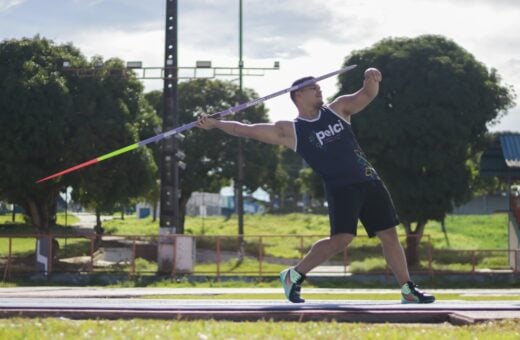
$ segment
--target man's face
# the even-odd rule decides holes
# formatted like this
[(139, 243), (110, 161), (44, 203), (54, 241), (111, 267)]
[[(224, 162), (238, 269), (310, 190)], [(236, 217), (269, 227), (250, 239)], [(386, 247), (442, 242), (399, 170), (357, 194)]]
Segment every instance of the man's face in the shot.
[(298, 91), (300, 94), (301, 101), (305, 104), (314, 106), (319, 107), (323, 105), (323, 101), (321, 89), (319, 85), (317, 84), (313, 84), (308, 86), (307, 86)]

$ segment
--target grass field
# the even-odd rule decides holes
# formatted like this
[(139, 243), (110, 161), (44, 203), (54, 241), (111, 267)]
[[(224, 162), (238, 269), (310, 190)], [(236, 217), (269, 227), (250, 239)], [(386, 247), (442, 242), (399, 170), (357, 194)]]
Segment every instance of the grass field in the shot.
[[(0, 228), (3, 225), (9, 224), (21, 225), (19, 226), (26, 225), (22, 214), (16, 214), (14, 222), (13, 222), (11, 213), (6, 215), (0, 215)], [(61, 226), (69, 226), (73, 225), (79, 221), (77, 217), (70, 213), (67, 214), (67, 216), (63, 213), (57, 213), (57, 224)], [(29, 226), (27, 226), (27, 232), (32, 232), (35, 230)]]
[[(32, 226), (26, 225), (21, 214), (17, 214), (13, 224), (11, 215), (0, 215), (0, 236), (5, 235), (33, 235), (39, 233)], [(69, 213), (66, 218), (64, 213), (58, 213), (57, 218), (57, 222), (58, 226), (50, 229), (51, 233), (61, 235), (69, 234), (74, 234), (72, 226), (80, 220), (77, 217)], [(26, 238), (12, 238), (12, 251), (19, 256), (27, 256), (35, 252), (35, 237), (28, 237)], [(66, 244), (69, 257), (79, 253), (84, 253), (88, 251), (90, 242), (80, 238), (70, 238), (65, 241), (65, 239), (60, 239), (60, 246)], [(7, 256), (9, 239), (0, 237), (0, 256)]]
[[(451, 215), (446, 218), (447, 241), (439, 222), (431, 221), (427, 224), (421, 246), (420, 252), (425, 255), (430, 241), (434, 252), (432, 266), (434, 270), (471, 271), (474, 263), (477, 269), (503, 269), (508, 267), (507, 250), (507, 214), (500, 213), (489, 215)], [(309, 249), (312, 243), (329, 232), (329, 223), (327, 215), (297, 214), (286, 215), (245, 215), (245, 248), (247, 253), (254, 257), (258, 255), (260, 244), (262, 241), (262, 256), (281, 259), (297, 259)], [(348, 251), (351, 272), (384, 271), (386, 267), (377, 238), (368, 239), (361, 225), (358, 229), (359, 237), (349, 246)], [(198, 248), (215, 249), (215, 235), (236, 235), (237, 223), (234, 217), (228, 220), (221, 217), (187, 217), (185, 228), (186, 234), (196, 235)], [(123, 221), (116, 219), (106, 222), (106, 231), (115, 234), (134, 234), (157, 235), (158, 223), (148, 219), (127, 218)], [(237, 237), (220, 238), (220, 250), (235, 251), (240, 247)], [(244, 260), (240, 265), (240, 272), (258, 271), (258, 260)], [(272, 263), (266, 260), (261, 270), (268, 272), (276, 272), (284, 268), (286, 264)], [(221, 270), (225, 272), (237, 271), (235, 259), (222, 260)], [(204, 264), (197, 267), (197, 271), (215, 271), (215, 264)], [(497, 249), (503, 250), (491, 253), (473, 253), (469, 250)], [(420, 268), (428, 268), (427, 257), (423, 255)], [(404, 243), (405, 236), (404, 229), (398, 226), (398, 231)], [(342, 262), (342, 253), (332, 259), (338, 263)], [(297, 235), (306, 235), (304, 239), (293, 237)], [(283, 237), (279, 235), (295, 235), (292, 237)], [(263, 235), (261, 242), (259, 235)], [(460, 251), (448, 251), (455, 249)]]
[[(437, 249), (451, 248), (456, 249), (507, 249), (507, 214), (502, 213), (487, 215), (449, 215), (445, 221), (450, 247), (447, 244), (439, 222), (431, 221), (426, 226), (425, 233), (431, 236), (433, 246)], [(294, 213), (285, 215), (244, 215), (245, 235), (329, 235), (329, 221), (327, 215), (319, 215)], [(237, 235), (237, 221), (235, 216), (227, 220), (222, 217), (188, 217), (185, 224), (185, 233), (197, 235)], [(152, 218), (140, 219), (133, 217), (128, 217), (124, 220), (116, 219), (105, 222), (106, 233), (121, 234), (157, 235), (158, 231), (158, 221), (152, 222)], [(358, 235), (367, 235), (361, 226), (358, 229)], [(404, 229), (399, 226), (398, 230), (401, 235), (405, 235)]]
[[(187, 217), (185, 232), (196, 237), (197, 249), (214, 252), (219, 234), (219, 247), (225, 256), (220, 260), (218, 269), (212, 254), (207, 262), (197, 260), (194, 272), (215, 274), (217, 270), (224, 275), (255, 275), (261, 269), (263, 273), (277, 273), (299, 259), (318, 238), (328, 235), (329, 226), (328, 217), (324, 215), (303, 214), (267, 215), (245, 215), (245, 249), (247, 257), (242, 261), (238, 261), (235, 255), (240, 243), (236, 235), (237, 223), (234, 217), (227, 220), (222, 217)], [(432, 266), (434, 270), (462, 271), (467, 272), (471, 271), (474, 264), (477, 269), (501, 269), (508, 268), (508, 260), (506, 251), (490, 253), (471, 253), (471, 249), (507, 249), (507, 214), (501, 214), (471, 216), (451, 215), (446, 219), (449, 245), (439, 223), (432, 221), (427, 225), (420, 250), (422, 255), (420, 266), (416, 270), (428, 270), (427, 254), (430, 240), (433, 250), (433, 261)], [(358, 231), (359, 236), (348, 248), (349, 272), (356, 273), (386, 271), (386, 264), (377, 238), (369, 239), (361, 226)], [(138, 219), (134, 216), (127, 216), (124, 220), (117, 218), (104, 222), (105, 234), (120, 235), (144, 235), (153, 240), (159, 229), (158, 222), (152, 222), (151, 218)], [(90, 240), (83, 238), (67, 238), (59, 237), (60, 258), (88, 256), (90, 248)], [(35, 242), (34, 238), (17, 238), (12, 240), (12, 253), (19, 257), (27, 257), (34, 253)], [(23, 234), (34, 233), (33, 229), (21, 223), (13, 225), (9, 216), (2, 216), (0, 220), (0, 234)], [(151, 274), (157, 271), (157, 262), (137, 258), (134, 267), (137, 274)], [(0, 238), (0, 256), (8, 256), (8, 238)], [(113, 268), (107, 268), (109, 272), (131, 270), (131, 264), (121, 264)], [(58, 227), (53, 229), (53, 233), (64, 234), (73, 232), (70, 227)], [(337, 254), (329, 264), (342, 265), (344, 254)], [(397, 228), (403, 242), (406, 237), (401, 227)], [(74, 223), (76, 218), (69, 214), (68, 223)], [(64, 217), (62, 213), (59, 217), (59, 223), (63, 223)], [(259, 256), (263, 256), (260, 264)]]
[[(446, 242), (439, 223), (431, 220), (426, 226), (425, 233), (431, 236), (433, 246), (437, 249), (507, 249), (507, 214), (502, 213), (487, 215), (448, 215), (445, 224), (448, 233), (449, 247)], [(328, 235), (329, 231), (328, 215), (319, 215), (294, 213), (285, 215), (244, 215), (245, 235)], [(185, 233), (196, 235), (235, 235), (237, 231), (237, 222), (235, 216), (227, 220), (222, 217), (193, 217), (187, 216), (185, 226)], [(138, 219), (134, 216), (126, 216), (125, 220), (117, 219), (105, 221), (104, 226), (107, 234), (140, 235), (158, 235), (159, 221), (153, 222), (151, 218)], [(21, 215), (17, 213), (15, 224), (11, 223), (11, 215), (0, 215), (0, 234), (13, 233), (34, 233), (33, 227), (25, 226)], [(68, 226), (72, 225), (78, 221), (77, 217), (68, 213)], [(65, 226), (65, 216), (61, 212), (58, 216), (58, 225)], [(358, 230), (358, 236), (366, 235), (361, 225)], [(405, 235), (404, 231), (400, 226), (398, 230), (401, 235)], [(64, 232), (68, 229), (62, 228), (56, 229)]]
[(0, 319), (0, 338), (13, 340), (66, 339), (196, 339), (200, 340), (219, 339), (325, 339), (383, 339), (387, 340), (400, 339), (414, 340), (435, 339), (492, 339), (511, 340), (520, 338), (520, 328), (515, 320), (482, 323), (468, 326), (453, 326), (447, 323), (439, 324), (378, 324), (319, 322), (282, 322), (264, 321), (250, 322), (206, 321), (152, 320), (135, 319), (131, 320), (76, 320), (45, 318), (31, 319), (14, 318), (10, 319)]

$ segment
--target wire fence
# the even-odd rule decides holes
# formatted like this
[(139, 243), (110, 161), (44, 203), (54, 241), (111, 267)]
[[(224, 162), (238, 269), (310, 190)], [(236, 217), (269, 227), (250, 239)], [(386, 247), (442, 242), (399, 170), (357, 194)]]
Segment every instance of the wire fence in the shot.
[[(162, 235), (153, 236), (133, 235), (99, 235), (90, 233), (82, 235), (46, 234), (24, 234), (0, 235), (0, 271), (5, 282), (12, 277), (36, 274), (75, 273), (87, 274), (106, 273), (137, 275), (167, 274), (172, 276), (183, 275), (195, 275), (219, 278), (225, 276), (256, 276), (260, 278), (276, 275), (285, 268), (296, 265), (307, 252), (315, 241), (326, 236), (322, 235)], [(428, 274), (432, 276), (447, 273), (494, 273), (501, 272), (518, 274), (520, 254), (518, 250), (496, 249), (433, 249), (430, 235), (424, 235), (418, 247), (419, 264), (410, 268), (412, 274)], [(359, 235), (351, 245), (312, 271), (310, 275), (337, 276), (359, 274), (391, 274), (382, 255), (382, 250), (378, 240)], [(406, 240), (402, 238), (403, 246)]]

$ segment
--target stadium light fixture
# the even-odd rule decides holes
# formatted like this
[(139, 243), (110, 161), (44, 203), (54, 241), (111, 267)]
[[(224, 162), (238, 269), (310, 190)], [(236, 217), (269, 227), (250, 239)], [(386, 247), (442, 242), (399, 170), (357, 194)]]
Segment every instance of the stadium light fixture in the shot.
[(140, 61), (128, 61), (126, 65), (127, 68), (130, 69), (141, 69), (142, 67), (142, 62)]
[(212, 62), (210, 61), (196, 61), (196, 68), (211, 68), (212, 66)]

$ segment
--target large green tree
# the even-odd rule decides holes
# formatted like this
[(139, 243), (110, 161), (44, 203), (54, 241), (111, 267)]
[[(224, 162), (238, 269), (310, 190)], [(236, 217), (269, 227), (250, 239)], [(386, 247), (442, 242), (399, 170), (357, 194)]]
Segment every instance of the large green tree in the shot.
[[(186, 132), (187, 138), (178, 146), (187, 154), (184, 161), (187, 165), (187, 169), (180, 174), (181, 195), (180, 200), (180, 221), (184, 224), (185, 210), (187, 202), (194, 191), (217, 191), (224, 185), (228, 184), (230, 179), (235, 178), (237, 173), (237, 139), (218, 130), (204, 131), (196, 128)], [(227, 81), (202, 79), (179, 83), (179, 121), (181, 125), (194, 121), (200, 113), (215, 113), (236, 105), (238, 89), (237, 85)], [(269, 191), (278, 184), (275, 177), (279, 156), (277, 147), (265, 144), (252, 140), (243, 140), (245, 162), (244, 175), (244, 184), (247, 190), (253, 191), (260, 186)], [(268, 121), (267, 112), (264, 105), (258, 105), (236, 114), (233, 119), (255, 123)], [(163, 114), (162, 98), (157, 91), (146, 96), (161, 116)], [(252, 90), (246, 89), (243, 95), (243, 102), (258, 97)]]
[(33, 225), (43, 230), (47, 229), (53, 204), (61, 187), (60, 183), (52, 182), (41, 185), (34, 184), (36, 180), (56, 170), (56, 163), (72, 155), (66, 147), (70, 135), (67, 130), (67, 122), (73, 108), (72, 99), (65, 79), (60, 71), (63, 59), (81, 59), (79, 51), (69, 45), (56, 46), (50, 41), (37, 37), (33, 39), (9, 40), (0, 43), (0, 114), (0, 191), (10, 201), (23, 206)]
[[(51, 41), (37, 37), (32, 39), (10, 40), (0, 43), (0, 164), (0, 190), (10, 201), (23, 206), (34, 227), (44, 232), (52, 222), (56, 199), (60, 190), (70, 185), (74, 187), (75, 194), (80, 196), (82, 201), (106, 208), (115, 201), (120, 201), (138, 193), (145, 187), (153, 167), (147, 150), (140, 150), (125, 158), (108, 161), (102, 165), (39, 184), (35, 184), (36, 180), (55, 172), (137, 141), (139, 120), (145, 115), (146, 105), (142, 97), (142, 87), (132, 74), (127, 72), (120, 61), (110, 61), (101, 68), (95, 68), (100, 59), (96, 58), (89, 63), (73, 45), (56, 45)], [(68, 61), (76, 68), (91, 70), (81, 76), (70, 69), (63, 69), (63, 61)]]
[(468, 199), (473, 178), (470, 161), (483, 147), (487, 130), (487, 124), (498, 119), (513, 103), (514, 97), (510, 88), (501, 84), (501, 80), (495, 69), (489, 69), (470, 53), (452, 41), (441, 36), (426, 35), (415, 38), (395, 38), (382, 40), (369, 48), (354, 52), (345, 59), (345, 64), (357, 64), (358, 68), (340, 77), (340, 89), (337, 95), (353, 92), (358, 89), (365, 69), (369, 67), (375, 67), (381, 70), (383, 76), (378, 97), (361, 113), (353, 118), (353, 125), (360, 143), (375, 167), (390, 189), (403, 226), (407, 234), (407, 257), (410, 265), (418, 264), (418, 245), (428, 220), (442, 220), (452, 208)]
[[(71, 91), (79, 96), (74, 102), (74, 119), (69, 122), (69, 128), (75, 132), (68, 146), (74, 148), (81, 155), (89, 154), (91, 158), (120, 148), (135, 143), (152, 130), (156, 121), (153, 109), (144, 98), (142, 85), (131, 72), (126, 70), (122, 61), (115, 59), (104, 62), (102, 68), (98, 69), (95, 76), (84, 77), (70, 76)], [(97, 227), (101, 227), (100, 213), (105, 212), (112, 212), (116, 206), (124, 207), (130, 204), (132, 198), (146, 194), (153, 188), (157, 169), (150, 150), (146, 148), (141, 148), (122, 157), (115, 158), (71, 176), (71, 180), (76, 183), (77, 189), (73, 193), (74, 199), (78, 202), (94, 209), (97, 216)], [(100, 60), (92, 60), (94, 64), (100, 64)]]

